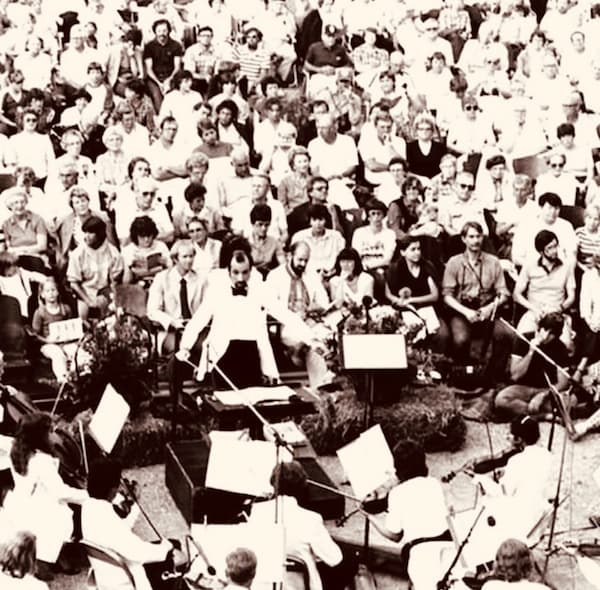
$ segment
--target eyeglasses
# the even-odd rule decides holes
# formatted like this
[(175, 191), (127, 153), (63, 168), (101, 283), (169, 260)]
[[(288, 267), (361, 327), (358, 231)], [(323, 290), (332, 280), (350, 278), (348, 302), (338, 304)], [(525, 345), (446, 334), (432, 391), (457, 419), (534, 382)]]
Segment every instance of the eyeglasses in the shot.
[(426, 30), (425, 31), (431, 32), (438, 31), (439, 29), (439, 27), (428, 27), (424, 29)]
[(314, 185), (313, 190), (318, 191), (326, 191), (328, 187), (326, 186), (315, 186)]
[(22, 120), (25, 122), (33, 122), (33, 123), (37, 122), (37, 118), (35, 117), (26, 117)]
[(154, 196), (156, 193), (156, 191), (144, 191), (140, 194), (142, 194), (142, 196)]
[(195, 229), (189, 228), (188, 231), (190, 234), (193, 233), (200, 233), (205, 231), (204, 228), (197, 228)]
[(465, 105), (464, 108), (465, 111), (475, 111), (479, 108), (475, 105)]
[(474, 189), (474, 185), (471, 184), (459, 183), (458, 186), (463, 189), (468, 190), (472, 190)]
[(429, 126), (418, 126), (417, 129), (419, 131), (433, 131), (433, 128)]
[(561, 163), (555, 162), (554, 163), (550, 163), (550, 167), (558, 169), (559, 168), (563, 168), (565, 165), (565, 163)]

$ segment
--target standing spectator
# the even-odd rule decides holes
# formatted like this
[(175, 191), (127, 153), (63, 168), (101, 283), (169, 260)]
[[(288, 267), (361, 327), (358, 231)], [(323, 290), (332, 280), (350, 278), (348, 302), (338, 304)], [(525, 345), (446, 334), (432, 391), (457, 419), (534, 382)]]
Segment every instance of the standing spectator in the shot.
[(119, 281), (123, 273), (123, 261), (119, 251), (106, 240), (106, 225), (99, 217), (90, 217), (83, 224), (84, 243), (80, 244), (70, 255), (66, 275), (70, 285), (77, 298), (78, 316), (86, 320), (92, 311), (103, 316), (108, 307), (110, 299), (109, 294), (110, 288)]
[(172, 39), (170, 35), (172, 28), (171, 23), (166, 19), (158, 19), (153, 23), (152, 28), (155, 38), (146, 44), (143, 51), (147, 88), (152, 100), (155, 110), (159, 113), (163, 98), (170, 88), (171, 81), (175, 73), (179, 71), (183, 54), (183, 49), (180, 43)]

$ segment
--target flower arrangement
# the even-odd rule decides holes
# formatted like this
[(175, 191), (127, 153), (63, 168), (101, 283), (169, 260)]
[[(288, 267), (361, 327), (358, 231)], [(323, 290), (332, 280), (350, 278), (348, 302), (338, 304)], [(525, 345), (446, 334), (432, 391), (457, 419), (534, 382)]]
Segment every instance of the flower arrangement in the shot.
[(72, 363), (69, 380), (70, 400), (75, 411), (95, 407), (108, 383), (112, 384), (127, 401), (135, 412), (142, 402), (150, 397), (149, 379), (152, 369), (152, 340), (149, 332), (138, 318), (129, 314), (115, 313), (96, 323), (80, 342)]

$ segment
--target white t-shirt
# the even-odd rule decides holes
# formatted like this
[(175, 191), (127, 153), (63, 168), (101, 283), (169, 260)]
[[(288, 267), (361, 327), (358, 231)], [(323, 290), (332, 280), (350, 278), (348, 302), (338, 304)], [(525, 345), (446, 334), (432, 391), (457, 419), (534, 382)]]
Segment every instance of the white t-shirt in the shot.
[(333, 143), (326, 143), (320, 136), (312, 140), (308, 145), (308, 149), (311, 160), (318, 170), (318, 174), (327, 178), (333, 176), (340, 175), (350, 167), (358, 165), (358, 152), (354, 140), (350, 137), (339, 133)]

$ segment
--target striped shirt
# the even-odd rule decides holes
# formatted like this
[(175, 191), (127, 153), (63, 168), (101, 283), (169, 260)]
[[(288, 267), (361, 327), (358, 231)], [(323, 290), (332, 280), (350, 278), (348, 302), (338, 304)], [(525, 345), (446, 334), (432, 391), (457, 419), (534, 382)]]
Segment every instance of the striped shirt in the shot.
[(577, 240), (577, 261), (585, 264), (590, 261), (593, 254), (600, 251), (600, 231), (596, 231), (595, 233), (591, 233), (583, 226), (576, 229), (575, 232)]
[(261, 72), (270, 68), (270, 56), (266, 51), (260, 48), (253, 50), (248, 49), (246, 45), (238, 45), (234, 50), (233, 54), (234, 60), (240, 64), (240, 71), (242, 76), (246, 76), (250, 86), (255, 85), (261, 78)]

